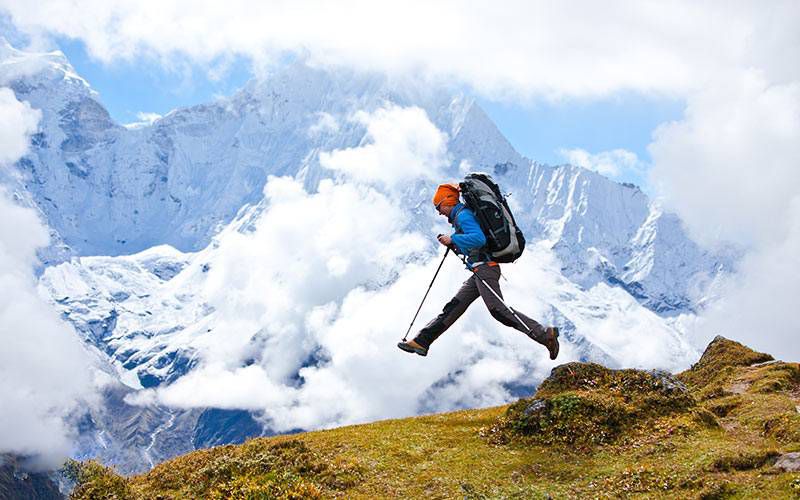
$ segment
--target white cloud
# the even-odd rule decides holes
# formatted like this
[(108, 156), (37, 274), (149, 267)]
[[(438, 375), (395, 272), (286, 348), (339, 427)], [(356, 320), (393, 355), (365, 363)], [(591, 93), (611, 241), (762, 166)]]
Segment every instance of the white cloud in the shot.
[(145, 112), (138, 112), (136, 115), (139, 121), (123, 125), (127, 128), (133, 129), (151, 125), (163, 116), (157, 113)]
[[(527, 376), (543, 377), (550, 366), (545, 350), (517, 332), (497, 324), (480, 305), (440, 341), (427, 359), (407, 355), (394, 346), (405, 330), (440, 257), (429, 255), (429, 240), (410, 230), (405, 208), (392, 196), (354, 182), (322, 182), (317, 193), (308, 193), (297, 180), (286, 178), (270, 178), (264, 190), (270, 204), (252, 233), (227, 232), (221, 239), (212, 261), (205, 292), (209, 304), (215, 308), (216, 326), (200, 343), (202, 365), (170, 386), (139, 393), (132, 401), (145, 404), (155, 401), (172, 406), (242, 408), (263, 412), (275, 430), (324, 427), (417, 413), (428, 390), (426, 409), (446, 409), (459, 405), (498, 404), (510, 398), (502, 384)], [(453, 258), (444, 269), (421, 314), (419, 323), (433, 317), (467, 276), (459, 263)], [(461, 371), (456, 383), (435, 390), (430, 387), (435, 381)]]
[(459, 174), (465, 176), (470, 173), (476, 171), (472, 163), (469, 159), (464, 159), (459, 163), (458, 170)]
[(661, 192), (667, 205), (682, 217), (694, 237), (710, 247), (725, 239), (743, 246), (749, 252), (738, 271), (722, 288), (721, 301), (711, 308), (695, 333), (701, 343), (717, 333), (766, 349), (778, 356), (799, 356), (794, 340), (800, 327), (795, 305), (800, 293), (800, 278), (797, 273), (800, 242), (797, 238), (800, 197), (800, 83), (770, 83), (761, 72), (748, 71), (690, 97), (684, 119), (660, 126), (649, 149), (654, 162), (650, 180)]
[[(89, 366), (89, 358), (77, 335), (37, 293), (34, 268), (37, 262), (36, 249), (48, 243), (49, 233), (34, 210), (17, 205), (6, 188), (0, 186), (0, 347), (0, 451), (34, 458), (39, 465), (53, 467), (68, 455), (71, 447), (70, 438), (73, 431), (68, 420), (93, 394), (93, 381)], [(40, 113), (17, 101), (8, 89), (0, 89), (0, 122), (4, 123), (0, 135), (1, 167), (5, 168), (25, 152), (31, 132), (35, 131)]]
[(421, 178), (434, 179), (440, 177), (440, 170), (447, 165), (447, 135), (442, 132), (431, 122), (423, 109), (416, 107), (405, 108), (392, 105), (369, 113), (358, 110), (351, 119), (362, 124), (367, 128), (366, 138), (367, 144), (357, 147), (320, 153), (320, 164), (329, 169), (340, 171), (358, 181), (379, 182), (387, 186), (392, 186), (403, 181)]
[[(21, 56), (9, 43), (5, 37), (7, 28), (0, 24), (0, 56), (3, 60), (0, 73), (0, 85), (7, 85), (16, 79), (26, 77), (40, 72), (46, 68), (48, 63), (44, 58), (34, 58)], [(0, 14), (0, 23), (2, 23), (4, 17)]]
[[(685, 118), (659, 128), (650, 149), (654, 167), (652, 179), (698, 239), (710, 244), (724, 237), (752, 248), (703, 330), (776, 347), (776, 354), (786, 353), (799, 324), (789, 299), (800, 295), (796, 270), (797, 240), (798, 91), (800, 50), (800, 4), (794, 1), (772, 2), (768, 8), (752, 2), (574, 3), (557, 7), (537, 2), (492, 3), (434, 2), (315, 2), (284, 4), (245, 2), (92, 2), (77, 10), (71, 1), (28, 2), (8, 0), (3, 5), (19, 28), (36, 36), (59, 35), (82, 39), (102, 61), (151, 55), (165, 61), (183, 57), (215, 68), (219, 58), (242, 55), (261, 65), (288, 51), (304, 55), (312, 65), (337, 65), (466, 84), (490, 97), (533, 98), (601, 97), (620, 92), (660, 93), (687, 99)], [(441, 401), (487, 402), (504, 399), (498, 382), (467, 361), (481, 352), (493, 359), (477, 365), (494, 367), (499, 380), (529, 369), (536, 347), (501, 343), (522, 341), (477, 313), (461, 320), (460, 338), (449, 332), (426, 361), (387, 348), (405, 328), (405, 311), (415, 310), (419, 284), (427, 282), (436, 262), (394, 268), (400, 276), (390, 287), (374, 291), (370, 285), (386, 279), (375, 259), (394, 262), (420, 247), (419, 237), (405, 232), (403, 216), (388, 198), (370, 188), (329, 184), (312, 196), (292, 181), (270, 181), (270, 219), (253, 235), (232, 237), (208, 291), (212, 303), (229, 319), (207, 339), (204, 370), (156, 393), (171, 403), (244, 405), (250, 392), (253, 408), (278, 400), (270, 415), (280, 426), (323, 425), (412, 412), (426, 383), (461, 366), (466, 370)], [(405, 169), (437, 163), (436, 135), (413, 111), (390, 109), (357, 116), (368, 129), (371, 142), (362, 147), (326, 153), (324, 163), (352, 178), (388, 187), (405, 178)], [(330, 357), (330, 363), (300, 372), (302, 388), (290, 379), (303, 357), (318, 343)], [(430, 299), (433, 313), (460, 281), (454, 270)], [(638, 343), (625, 354), (627, 361), (641, 362), (662, 345)], [(251, 389), (238, 394), (230, 384), (215, 389), (214, 380), (229, 375)], [(613, 346), (620, 329), (610, 323), (598, 335)], [(426, 129), (413, 141), (391, 135), (391, 131), (413, 132), (417, 124)], [(620, 163), (604, 164), (587, 152), (587, 164), (612, 170)], [(620, 324), (630, 317), (628, 310), (615, 312)], [(503, 345), (497, 351), (485, 344), (488, 338)], [(388, 153), (400, 148), (405, 164)], [(252, 369), (240, 367), (245, 359), (256, 359)]]
[(559, 154), (570, 164), (593, 170), (603, 175), (614, 178), (627, 173), (632, 173), (640, 174), (644, 171), (644, 167), (635, 153), (624, 149), (616, 149), (593, 154), (583, 149), (578, 148), (574, 149), (563, 149), (559, 150)]
[[(402, 352), (394, 346), (404, 333), (442, 254), (430, 254), (431, 235), (424, 236), (410, 230), (412, 223), (396, 192), (385, 193), (351, 180), (323, 181), (317, 193), (306, 192), (298, 180), (272, 177), (264, 188), (269, 205), (250, 233), (226, 232), (204, 262), (211, 263), (204, 295), (216, 312), (212, 330), (200, 340), (200, 366), (167, 387), (139, 392), (131, 401), (143, 404), (157, 403), (186, 408), (201, 407), (242, 408), (262, 413), (272, 428), (278, 431), (327, 427), (464, 407), (489, 406), (511, 400), (507, 385), (542, 381), (555, 363), (548, 359), (546, 350), (520, 333), (493, 320), (479, 299), (434, 345), (426, 359)], [(605, 287), (585, 292), (558, 273), (560, 266), (547, 245), (530, 245), (502, 287), (507, 301), (545, 323), (551, 304), (561, 301), (582, 332), (610, 350), (624, 366), (668, 367), (686, 366), (690, 360), (671, 357), (686, 351), (660, 319), (618, 288)], [(443, 266), (411, 335), (439, 312), (469, 274), (452, 256)], [(564, 343), (558, 364), (577, 357), (572, 345)], [(587, 313), (586, 304), (603, 304)]]
[(707, 91), (691, 96), (683, 120), (659, 126), (649, 147), (653, 162), (652, 180), (665, 196), (667, 204), (679, 213), (697, 239), (708, 243), (724, 239), (757, 246), (784, 239), (791, 219), (785, 216), (792, 202), (800, 193), (800, 100), (800, 82), (788, 84), (770, 84), (759, 73), (749, 72)]
[(13, 163), (27, 151), (30, 135), (36, 131), (41, 114), (39, 110), (33, 110), (27, 102), (19, 102), (11, 89), (0, 87), (0, 115), (3, 125), (0, 129), (0, 166)]
[(800, 294), (800, 224), (800, 195), (793, 200), (791, 208), (779, 217), (788, 217), (789, 231), (778, 244), (757, 249), (746, 256), (738, 273), (722, 284), (721, 300), (711, 306), (698, 322), (696, 334), (700, 342), (710, 341), (715, 334), (722, 334), (741, 341), (752, 347), (788, 361), (800, 361), (800, 343), (798, 337), (800, 322), (797, 318), (797, 307)]
[(148, 55), (165, 61), (183, 56), (214, 68), (220, 59), (241, 55), (262, 64), (287, 51), (307, 55), (313, 64), (339, 65), (464, 82), (487, 94), (558, 97), (607, 95), (626, 90), (680, 94), (703, 87), (735, 68), (756, 67), (783, 81), (799, 78), (798, 57), (800, 35), (795, 28), (800, 6), (795, 1), (771, 2), (769, 10), (750, 2), (672, 2), (668, 3), (574, 2), (556, 7), (546, 2), (510, 1), (501, 6), (487, 1), (465, 4), (457, 1), (365, 2), (357, 0), (332, 3), (317, 1), (282, 3), (232, 0), (223, 4), (209, 0), (145, 3), (122, 0), (84, 2), (79, 9), (69, 0), (36, 1), (8, 0), (3, 4), (18, 28), (36, 38), (50, 34), (82, 39), (94, 56), (104, 61)]
[(311, 137), (315, 137), (324, 134), (334, 134), (338, 132), (340, 127), (336, 118), (328, 112), (319, 112), (317, 115), (318, 119), (316, 123), (309, 127), (308, 134)]

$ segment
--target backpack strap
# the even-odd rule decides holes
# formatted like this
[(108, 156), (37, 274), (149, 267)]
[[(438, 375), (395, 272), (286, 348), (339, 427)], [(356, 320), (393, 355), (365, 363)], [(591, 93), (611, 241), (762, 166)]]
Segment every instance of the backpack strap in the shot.
[(452, 223), (454, 226), (455, 224), (458, 231), (461, 231), (460, 225), (458, 225), (457, 220), (457, 218), (460, 213), (467, 206), (463, 205), (459, 207), (457, 212), (453, 213), (451, 213), (452, 219)]
[[(498, 265), (492, 259), (492, 254), (485, 250), (487, 246), (485, 246), (477, 250), (478, 254), (474, 257), (480, 260), (479, 264), (486, 263), (490, 263), (494, 265)], [(458, 211), (451, 212), (452, 220), (452, 224), (456, 227), (457, 233), (463, 232), (460, 226), (457, 221), (457, 218), (463, 209), (467, 208), (466, 204), (462, 204), (462, 206), (458, 208)]]

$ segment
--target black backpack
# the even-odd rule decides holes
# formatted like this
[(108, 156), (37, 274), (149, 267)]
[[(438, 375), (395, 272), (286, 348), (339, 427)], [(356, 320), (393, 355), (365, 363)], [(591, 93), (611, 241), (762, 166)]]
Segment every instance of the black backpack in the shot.
[(459, 185), (462, 197), (466, 206), (473, 211), (486, 237), (487, 242), (485, 248), (494, 261), (501, 263), (513, 262), (521, 256), (525, 246), (525, 237), (517, 225), (505, 199), (498, 186), (488, 174), (475, 172), (468, 175)]

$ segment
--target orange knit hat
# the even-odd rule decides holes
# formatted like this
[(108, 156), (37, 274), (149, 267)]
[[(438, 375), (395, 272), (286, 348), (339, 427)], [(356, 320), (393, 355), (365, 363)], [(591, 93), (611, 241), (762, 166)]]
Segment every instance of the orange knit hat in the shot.
[(455, 206), (459, 201), (459, 188), (457, 184), (448, 183), (439, 185), (434, 195), (433, 200), (434, 205), (438, 208), (440, 205), (447, 206)]

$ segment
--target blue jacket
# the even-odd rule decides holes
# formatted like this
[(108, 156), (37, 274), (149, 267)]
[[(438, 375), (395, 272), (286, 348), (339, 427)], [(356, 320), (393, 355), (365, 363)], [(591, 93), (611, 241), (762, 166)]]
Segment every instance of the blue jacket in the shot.
[(456, 231), (451, 237), (453, 243), (459, 253), (466, 256), (469, 263), (473, 264), (479, 262), (488, 260), (489, 258), (483, 248), (486, 244), (486, 238), (473, 212), (462, 203), (458, 203), (453, 209), (448, 219)]

